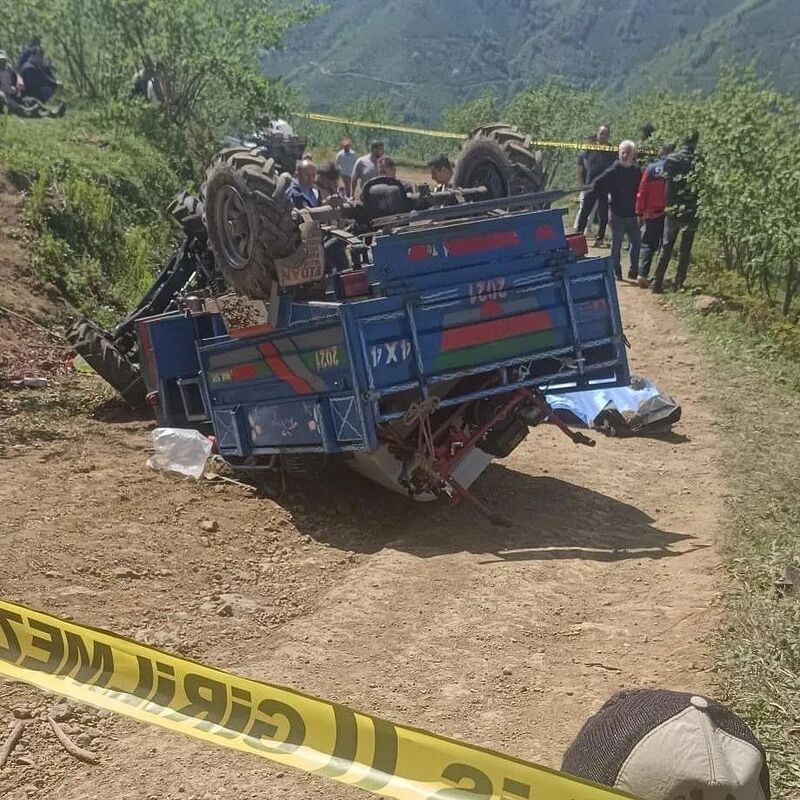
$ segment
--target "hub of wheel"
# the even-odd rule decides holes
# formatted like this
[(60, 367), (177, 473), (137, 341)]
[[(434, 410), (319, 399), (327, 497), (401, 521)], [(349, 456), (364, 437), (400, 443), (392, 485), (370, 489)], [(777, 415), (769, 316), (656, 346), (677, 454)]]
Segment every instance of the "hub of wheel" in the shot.
[(237, 269), (243, 269), (251, 258), (253, 246), (253, 232), (248, 205), (238, 190), (233, 186), (225, 186), (220, 191), (216, 199), (217, 205), (217, 217), (222, 223), (221, 240), (225, 258), (231, 266)]

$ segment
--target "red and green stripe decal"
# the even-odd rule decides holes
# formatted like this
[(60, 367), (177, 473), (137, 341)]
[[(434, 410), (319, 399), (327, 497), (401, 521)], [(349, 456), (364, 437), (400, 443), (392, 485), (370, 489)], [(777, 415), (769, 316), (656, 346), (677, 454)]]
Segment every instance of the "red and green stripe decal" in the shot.
[(209, 363), (208, 379), (212, 385), (247, 381), (272, 377), (285, 383), (298, 395), (306, 395), (325, 390), (327, 385), (321, 374), (328, 370), (347, 366), (347, 356), (339, 335), (319, 338), (329, 346), (308, 350), (300, 349), (297, 344), (306, 345), (305, 341), (292, 340), (266, 341), (238, 351), (212, 356)]
[(439, 354), (434, 358), (434, 370), (453, 369), (512, 358), (532, 351), (543, 350), (556, 344), (556, 336), (549, 313), (545, 311), (531, 311), (523, 314), (446, 329), (442, 334)]

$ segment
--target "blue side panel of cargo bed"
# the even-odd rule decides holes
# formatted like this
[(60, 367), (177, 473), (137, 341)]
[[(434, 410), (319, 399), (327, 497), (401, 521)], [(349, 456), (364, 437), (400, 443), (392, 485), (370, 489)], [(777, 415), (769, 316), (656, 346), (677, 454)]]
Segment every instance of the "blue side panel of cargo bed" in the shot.
[(530, 268), (532, 257), (542, 263), (567, 250), (561, 212), (554, 211), (525, 212), (463, 223), (454, 223), (433, 229), (413, 228), (387, 236), (377, 236), (372, 248), (373, 265), (369, 270), (369, 282), (379, 282), (385, 294), (416, 292), (453, 285), (468, 279), (471, 273), (490, 264), (492, 274), (505, 274)]
[(242, 338), (227, 337), (198, 347), (212, 418), (221, 452), (230, 455), (265, 454), (281, 452), (337, 452), (375, 447), (375, 437), (366, 430), (355, 395), (356, 388), (350, 351), (339, 315), (328, 312), (322, 318), (296, 324), (278, 331)]
[(356, 330), (361, 352), (353, 360), (364, 368), (375, 423), (400, 416), (391, 396), (426, 395), (435, 385), (483, 375), (495, 385), (491, 389), (479, 390), (449, 391), (445, 405), (454, 405), (478, 396), (509, 391), (509, 383), (546, 389), (556, 383), (562, 393), (592, 387), (625, 385), (629, 379), (614, 279), (608, 258), (575, 259), (567, 248), (560, 211), (523, 213), (446, 226), (434, 231), (414, 230), (375, 239), (371, 280), (380, 276), (381, 286), (388, 296), (379, 303), (362, 302), (346, 306), (343, 312)]

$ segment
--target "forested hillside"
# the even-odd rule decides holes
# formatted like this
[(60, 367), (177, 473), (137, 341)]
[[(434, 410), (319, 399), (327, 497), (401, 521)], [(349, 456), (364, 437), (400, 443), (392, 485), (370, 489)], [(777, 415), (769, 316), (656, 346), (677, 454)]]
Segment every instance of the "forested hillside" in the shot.
[(621, 93), (649, 82), (680, 81), (680, 88), (707, 87), (714, 83), (720, 63), (756, 63), (758, 71), (770, 75), (778, 87), (793, 92), (800, 83), (800, 17), (796, 0), (670, 0), (660, 3), (644, 0), (390, 0), (378, 5), (371, 0), (328, 0), (328, 12), (288, 36), (284, 50), (267, 53), (262, 61), (268, 74), (284, 76), (303, 90), (314, 108), (330, 110), (359, 96), (382, 94), (409, 120), (436, 121), (440, 110), (490, 89), (505, 99), (526, 85), (552, 75), (561, 75), (577, 85), (600, 87), (604, 93)]

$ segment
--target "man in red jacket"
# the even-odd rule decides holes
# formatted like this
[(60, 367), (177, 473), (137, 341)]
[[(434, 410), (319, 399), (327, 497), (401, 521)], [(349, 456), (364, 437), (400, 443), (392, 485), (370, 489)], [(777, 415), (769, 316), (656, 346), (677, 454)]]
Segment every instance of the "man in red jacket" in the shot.
[(635, 211), (639, 225), (644, 227), (638, 277), (638, 285), (643, 288), (647, 288), (649, 284), (649, 274), (653, 258), (660, 248), (663, 235), (665, 215), (665, 191), (666, 177), (664, 173), (664, 159), (675, 148), (671, 145), (664, 145), (659, 154), (659, 159), (648, 166), (643, 172), (636, 196)]

